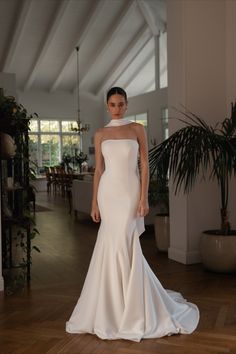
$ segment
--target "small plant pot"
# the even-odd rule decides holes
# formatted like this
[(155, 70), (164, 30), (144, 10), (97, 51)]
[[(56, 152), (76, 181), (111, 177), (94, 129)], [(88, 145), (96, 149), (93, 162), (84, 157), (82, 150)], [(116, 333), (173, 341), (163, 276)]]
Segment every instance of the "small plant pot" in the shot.
[(158, 250), (163, 252), (167, 252), (169, 247), (170, 241), (169, 222), (169, 215), (167, 214), (157, 214), (154, 219), (155, 237)]
[(215, 230), (210, 230), (202, 233), (200, 241), (200, 252), (203, 264), (205, 268), (211, 271), (222, 273), (232, 273), (236, 272), (236, 230), (232, 230), (230, 235), (225, 235), (219, 234), (219, 231)]

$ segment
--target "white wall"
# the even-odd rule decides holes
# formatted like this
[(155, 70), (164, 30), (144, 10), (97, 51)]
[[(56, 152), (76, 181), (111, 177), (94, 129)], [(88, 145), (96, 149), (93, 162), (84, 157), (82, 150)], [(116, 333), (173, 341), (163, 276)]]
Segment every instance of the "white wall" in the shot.
[[(168, 77), (169, 81), (168, 94), (168, 100), (169, 106), (180, 107), (180, 102), (193, 112), (199, 115), (214, 126), (216, 122), (221, 121), (226, 117), (229, 110), (230, 102), (235, 94), (235, 53), (234, 42), (235, 26), (232, 13), (236, 8), (231, 1), (212, 1), (178, 0), (174, 1), (168, 0), (167, 5), (168, 43)], [(170, 213), (171, 217), (171, 243), (168, 257), (184, 263), (194, 263), (199, 261), (199, 242), (201, 231), (205, 229), (219, 228), (220, 218), (219, 189), (215, 183), (203, 182), (197, 184), (191, 194), (175, 196), (171, 193)], [(235, 197), (229, 204), (232, 227), (236, 224)], [(181, 122), (170, 120), (170, 131), (173, 132), (182, 126)], [(233, 75), (229, 74), (228, 63), (233, 71)]]
[(226, 53), (226, 89), (227, 105), (228, 115), (229, 113), (229, 107), (228, 102), (235, 101), (236, 97), (236, 48), (235, 44), (236, 24), (235, 18), (236, 10), (236, 1), (227, 0), (225, 5), (226, 9), (225, 15), (226, 31), (225, 49)]
[(17, 100), (16, 83), (16, 79), (15, 74), (5, 73), (0, 72), (0, 88), (3, 88), (4, 90), (4, 95), (7, 96), (14, 96)]

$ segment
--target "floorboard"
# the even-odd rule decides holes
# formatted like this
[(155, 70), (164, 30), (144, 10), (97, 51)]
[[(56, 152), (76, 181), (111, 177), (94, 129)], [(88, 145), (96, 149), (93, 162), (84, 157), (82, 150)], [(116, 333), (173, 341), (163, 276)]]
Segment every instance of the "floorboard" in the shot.
[(80, 214), (76, 218), (68, 213), (69, 207), (66, 199), (58, 195), (48, 195), (44, 193), (37, 193), (37, 203), (43, 207), (36, 214), (36, 223), (41, 235), (34, 242), (41, 250), (40, 254), (34, 252), (33, 257), (32, 276), (31, 285), (10, 295), (0, 294), (0, 354), (128, 354), (211, 354), (236, 353), (236, 282), (235, 275), (227, 275), (211, 273), (204, 270), (200, 264), (188, 266), (169, 260), (166, 255), (157, 251), (152, 228), (147, 228), (146, 232), (140, 237), (143, 253), (151, 267), (165, 288), (180, 291), (188, 300), (197, 304), (200, 310), (200, 322), (196, 331), (191, 335), (177, 335), (156, 339), (144, 339), (140, 343), (123, 340), (102, 340), (91, 334), (73, 335), (65, 332), (65, 323), (68, 319), (76, 303), (86, 275), (96, 238), (98, 225), (92, 222), (88, 216)]

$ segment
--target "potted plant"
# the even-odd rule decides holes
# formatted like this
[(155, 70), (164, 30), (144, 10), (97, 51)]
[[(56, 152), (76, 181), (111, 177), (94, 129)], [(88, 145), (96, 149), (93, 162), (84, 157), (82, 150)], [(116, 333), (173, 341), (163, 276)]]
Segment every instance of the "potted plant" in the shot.
[(83, 153), (85, 152), (80, 151), (79, 154), (76, 152), (75, 159), (76, 163), (78, 163), (79, 167), (79, 172), (82, 173), (82, 165), (86, 160), (87, 162), (88, 158), (87, 154)]
[[(19, 104), (13, 96), (5, 96), (2, 88), (0, 88), (0, 131), (11, 135), (15, 135), (17, 131), (24, 131), (29, 129), (29, 123), (32, 115), (28, 116), (27, 111), (22, 104)], [(37, 115), (35, 112), (34, 114), (36, 117)]]
[(154, 227), (156, 244), (159, 251), (167, 252), (169, 247), (169, 197), (168, 180), (166, 179), (163, 180), (155, 176), (155, 178), (152, 177), (149, 184), (149, 192), (148, 190), (149, 198), (149, 203), (151, 207), (157, 207), (157, 212), (154, 217)]
[(149, 153), (151, 177), (156, 171), (163, 178), (169, 175), (172, 179), (175, 186), (175, 192), (179, 192), (182, 186), (185, 193), (189, 192), (195, 184), (197, 176), (201, 173), (213, 180), (215, 179), (218, 183), (221, 200), (221, 206), (220, 210), (221, 220), (219, 229), (204, 231), (200, 241), (200, 250), (203, 264), (210, 270), (221, 272), (236, 272), (236, 230), (231, 230), (229, 218), (228, 206), (229, 190), (229, 181), (231, 177), (236, 174), (236, 101), (231, 108), (231, 117), (225, 119), (214, 127), (207, 124), (204, 120), (187, 110), (181, 112), (185, 119), (179, 119), (186, 124), (184, 127), (178, 130), (162, 143), (152, 148)]
[(66, 171), (69, 171), (70, 167), (70, 163), (72, 162), (72, 158), (70, 154), (64, 153), (62, 157), (62, 161), (61, 165), (64, 169), (66, 166)]

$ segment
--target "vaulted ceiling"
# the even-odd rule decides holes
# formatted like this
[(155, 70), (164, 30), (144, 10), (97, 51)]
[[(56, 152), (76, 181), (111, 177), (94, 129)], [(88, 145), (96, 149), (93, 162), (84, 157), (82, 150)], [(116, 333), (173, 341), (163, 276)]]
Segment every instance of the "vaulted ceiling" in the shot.
[(165, 0), (0, 0), (0, 71), (10, 73), (16, 73), (17, 90), (41, 90), (51, 92), (58, 90), (73, 91), (76, 86), (76, 80), (77, 60), (75, 47), (79, 45), (79, 72), (80, 90), (96, 95), (102, 94), (108, 88), (114, 85), (119, 85), (127, 89), (130, 96), (153, 90), (155, 86), (155, 45), (154, 36), (166, 28)]

